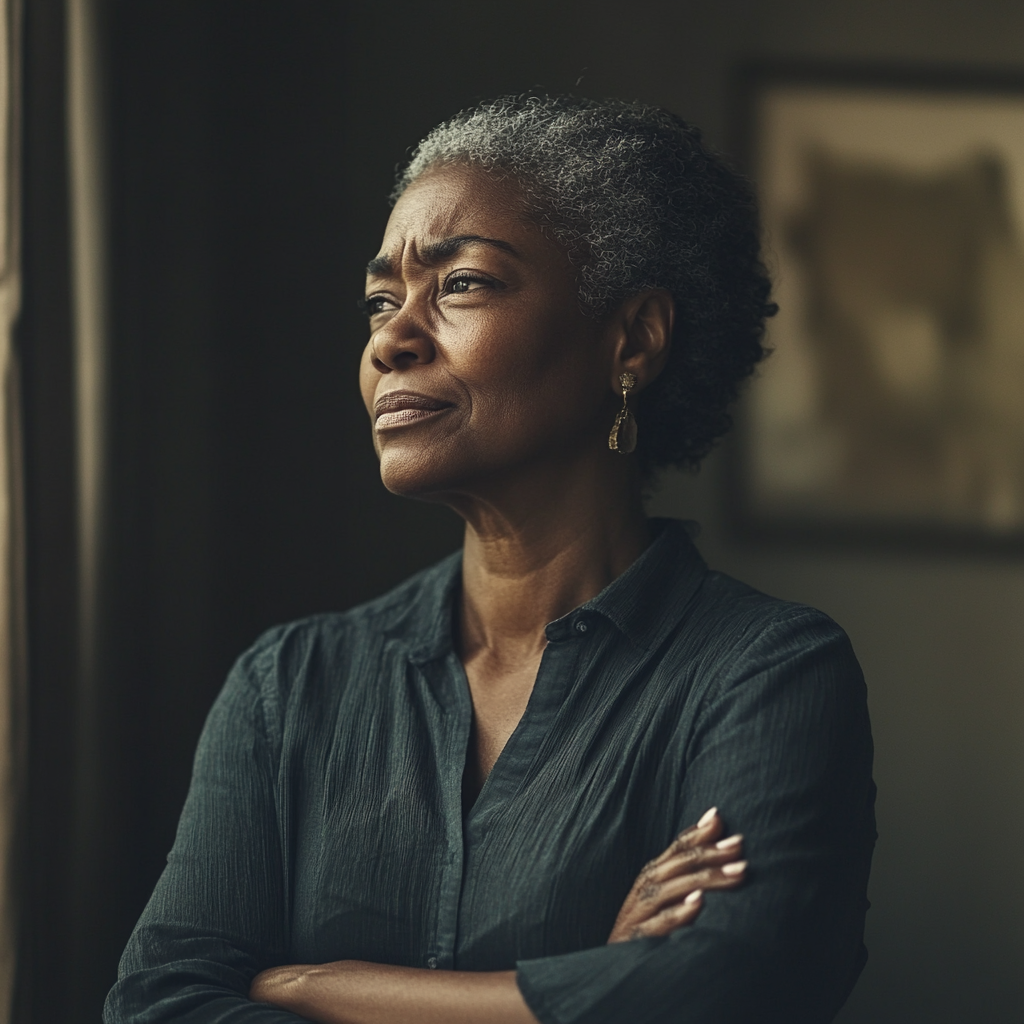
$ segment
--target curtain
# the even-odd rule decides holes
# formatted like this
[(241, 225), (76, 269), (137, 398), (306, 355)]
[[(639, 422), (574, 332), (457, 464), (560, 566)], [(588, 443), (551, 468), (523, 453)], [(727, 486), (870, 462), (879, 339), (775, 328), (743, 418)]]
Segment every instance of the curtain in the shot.
[(20, 303), (19, 223), (20, 219), (19, 170), (19, 12), (16, 0), (0, 0), (0, 1023), (10, 1021), (15, 961), (15, 926), (13, 842), (21, 778), (23, 730), (15, 727), (23, 707), (25, 644), (24, 613), (24, 547), (23, 542), (21, 452), (18, 362), (12, 334)]

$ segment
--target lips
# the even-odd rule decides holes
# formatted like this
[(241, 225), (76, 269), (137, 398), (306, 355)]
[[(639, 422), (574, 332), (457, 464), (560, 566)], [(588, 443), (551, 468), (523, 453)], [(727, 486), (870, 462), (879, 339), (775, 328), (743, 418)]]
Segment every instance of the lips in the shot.
[(374, 406), (375, 425), (378, 430), (411, 424), (433, 417), (442, 412), (453, 407), (453, 403), (415, 392), (407, 391), (395, 391), (384, 394), (377, 399)]

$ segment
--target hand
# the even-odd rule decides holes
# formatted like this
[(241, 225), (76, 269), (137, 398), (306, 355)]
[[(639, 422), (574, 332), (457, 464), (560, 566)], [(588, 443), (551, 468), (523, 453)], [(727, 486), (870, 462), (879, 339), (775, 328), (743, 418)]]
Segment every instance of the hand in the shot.
[(701, 909), (703, 890), (735, 888), (744, 880), (747, 863), (739, 859), (742, 849), (742, 836), (738, 834), (719, 841), (724, 826), (716, 808), (711, 808), (696, 825), (685, 829), (663, 853), (644, 867), (624, 903), (608, 940), (609, 944), (643, 937), (662, 936), (695, 920)]

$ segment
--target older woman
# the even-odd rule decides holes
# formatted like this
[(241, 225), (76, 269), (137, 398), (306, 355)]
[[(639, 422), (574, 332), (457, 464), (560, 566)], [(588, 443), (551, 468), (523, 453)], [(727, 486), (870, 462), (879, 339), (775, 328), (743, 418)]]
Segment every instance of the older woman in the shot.
[(241, 658), (211, 713), (197, 754), (194, 779), (168, 865), (128, 947), (105, 1017), (107, 1022), (497, 1023), (826, 1022), (836, 1014), (862, 967), (865, 890), (873, 841), (871, 745), (862, 677), (843, 631), (818, 611), (772, 599), (707, 568), (680, 523), (646, 519), (641, 490), (660, 466), (695, 466), (730, 423), (725, 409), (762, 355), (763, 319), (772, 312), (751, 193), (685, 122), (662, 110), (616, 102), (504, 97), (461, 114), (428, 135), (401, 176), (380, 253), (369, 264), (365, 304), (371, 327), (360, 376), (384, 483), (392, 492), (449, 505), (466, 521), (464, 549), (371, 604), (274, 629)]

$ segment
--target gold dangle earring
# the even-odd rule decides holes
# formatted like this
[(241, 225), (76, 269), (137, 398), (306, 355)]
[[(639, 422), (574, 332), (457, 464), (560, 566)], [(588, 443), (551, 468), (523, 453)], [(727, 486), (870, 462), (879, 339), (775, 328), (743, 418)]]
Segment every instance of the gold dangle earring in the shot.
[(636, 387), (638, 380), (634, 374), (627, 372), (620, 375), (619, 379), (623, 395), (623, 406), (617, 415), (609, 436), (608, 445), (611, 450), (624, 454), (632, 453), (636, 449), (637, 437), (637, 423), (627, 404), (628, 394)]

